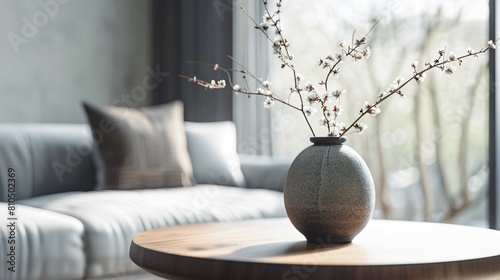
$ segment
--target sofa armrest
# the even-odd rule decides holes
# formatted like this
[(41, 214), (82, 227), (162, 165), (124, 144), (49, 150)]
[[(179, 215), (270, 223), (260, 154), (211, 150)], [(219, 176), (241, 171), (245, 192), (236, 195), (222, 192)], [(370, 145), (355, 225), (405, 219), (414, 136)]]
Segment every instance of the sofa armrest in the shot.
[(7, 170), (11, 168), (15, 170), (16, 200), (62, 192), (79, 191), (89, 191), (95, 188), (96, 182), (95, 168), (91, 155), (94, 148), (91, 131), (87, 124), (36, 124), (1, 123), (0, 128), (0, 201), (6, 202), (8, 191)]
[(283, 192), (285, 182), (292, 160), (284, 159), (279, 159), (268, 156), (250, 155), (246, 155), (240, 154), (241, 168), (247, 182), (247, 187), (252, 188), (269, 189)]

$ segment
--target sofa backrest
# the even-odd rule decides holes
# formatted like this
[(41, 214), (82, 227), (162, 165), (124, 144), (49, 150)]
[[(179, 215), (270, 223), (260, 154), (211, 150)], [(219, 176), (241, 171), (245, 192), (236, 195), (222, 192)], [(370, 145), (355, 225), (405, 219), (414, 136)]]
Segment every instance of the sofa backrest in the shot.
[(16, 200), (37, 196), (55, 193), (74, 191), (86, 191), (94, 189), (96, 182), (96, 174), (92, 154), (95, 150), (89, 126), (85, 124), (0, 124), (0, 201), (6, 202), (9, 194), (13, 189), (13, 185), (9, 185), (9, 178), (11, 183), (15, 183)]

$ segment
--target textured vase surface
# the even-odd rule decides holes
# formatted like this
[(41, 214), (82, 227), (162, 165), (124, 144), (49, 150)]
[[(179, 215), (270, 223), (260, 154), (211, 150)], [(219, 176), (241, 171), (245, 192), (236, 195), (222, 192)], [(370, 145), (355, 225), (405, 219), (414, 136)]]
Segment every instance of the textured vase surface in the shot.
[(369, 221), (373, 212), (375, 201), (375, 191), (373, 179), (370, 170), (362, 158), (355, 150), (344, 144), (345, 138), (325, 137), (311, 137), (313, 145), (305, 149), (296, 157), (291, 166), (286, 181), (284, 192), (285, 207), (289, 218), (296, 229), (304, 235), (309, 242), (322, 243), (344, 243), (351, 242), (356, 235), (362, 231)]

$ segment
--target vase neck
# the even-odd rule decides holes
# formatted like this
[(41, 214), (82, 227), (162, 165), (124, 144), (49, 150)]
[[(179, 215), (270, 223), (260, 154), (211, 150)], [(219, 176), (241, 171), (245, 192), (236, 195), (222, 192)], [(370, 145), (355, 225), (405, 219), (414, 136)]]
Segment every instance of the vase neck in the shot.
[(311, 137), (310, 140), (314, 145), (340, 145), (346, 142), (346, 138), (342, 137)]

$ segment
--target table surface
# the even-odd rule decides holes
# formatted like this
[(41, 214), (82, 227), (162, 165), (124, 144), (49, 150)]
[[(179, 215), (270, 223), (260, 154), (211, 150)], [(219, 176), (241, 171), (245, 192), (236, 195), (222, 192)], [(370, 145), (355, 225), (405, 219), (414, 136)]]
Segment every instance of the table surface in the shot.
[(154, 274), (171, 279), (316, 279), (500, 279), (500, 231), (448, 224), (381, 220), (371, 220), (367, 226), (350, 244), (315, 244), (306, 242), (304, 237), (292, 226), (287, 218), (223, 223), (211, 223), (172, 227), (143, 232), (133, 238), (130, 249), (130, 257), (137, 265)]

